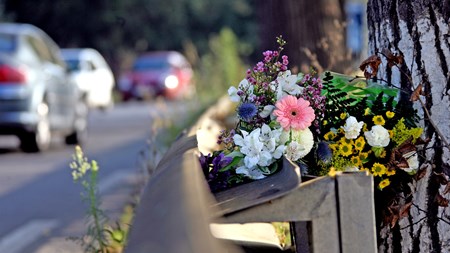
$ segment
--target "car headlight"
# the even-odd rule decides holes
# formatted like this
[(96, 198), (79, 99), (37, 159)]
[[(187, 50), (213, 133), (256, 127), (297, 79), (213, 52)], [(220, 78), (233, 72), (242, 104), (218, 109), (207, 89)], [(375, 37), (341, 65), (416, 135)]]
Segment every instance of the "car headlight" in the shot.
[(173, 75), (170, 75), (166, 77), (164, 81), (165, 86), (169, 89), (173, 89), (177, 87), (179, 83), (178, 79), (177, 77)]

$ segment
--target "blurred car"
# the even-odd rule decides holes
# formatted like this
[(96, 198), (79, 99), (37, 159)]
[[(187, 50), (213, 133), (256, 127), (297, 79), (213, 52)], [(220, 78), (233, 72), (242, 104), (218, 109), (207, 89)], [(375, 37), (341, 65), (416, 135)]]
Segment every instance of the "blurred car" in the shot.
[(153, 98), (158, 96), (162, 96), (166, 98), (173, 99), (188, 97), (193, 94), (194, 88), (192, 81), (193, 72), (191, 67), (187, 60), (181, 53), (174, 51), (158, 51), (154, 52), (149, 52), (141, 55), (135, 59), (132, 69), (121, 77), (118, 86), (124, 100), (133, 98), (144, 99)]
[(74, 84), (69, 82), (66, 66), (60, 55), (60, 49), (48, 35), (38, 28), (30, 24), (0, 23), (0, 135), (16, 135), (20, 140), (20, 145), (23, 150), (29, 152), (36, 152), (44, 150), (50, 146), (52, 135), (57, 134), (64, 136), (67, 144), (78, 144), (86, 137), (87, 121), (87, 106), (81, 99), (80, 92)]
[(113, 106), (113, 98), (112, 93), (115, 85), (114, 76), (109, 66), (101, 54), (97, 50), (90, 48), (73, 48), (71, 49), (61, 49), (62, 56), (66, 63), (71, 74), (71, 77), (82, 92), (87, 104), (92, 108), (100, 108), (104, 109)]

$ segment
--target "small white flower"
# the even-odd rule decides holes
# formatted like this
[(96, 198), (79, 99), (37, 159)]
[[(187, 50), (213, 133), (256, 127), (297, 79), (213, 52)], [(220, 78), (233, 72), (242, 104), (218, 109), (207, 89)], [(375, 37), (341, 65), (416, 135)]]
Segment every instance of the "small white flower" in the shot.
[(251, 168), (257, 165), (263, 166), (267, 166), (271, 164), (273, 160), (270, 150), (267, 149), (266, 144), (260, 139), (261, 133), (261, 129), (257, 128), (250, 133), (245, 132), (247, 131), (242, 131), (242, 136), (238, 134), (234, 135), (233, 139), (236, 145), (240, 146), (240, 152), (245, 155), (244, 159), (244, 163), (246, 167)]
[(259, 113), (259, 115), (260, 117), (265, 118), (272, 114), (272, 113), (275, 108), (275, 106), (273, 105), (267, 105), (262, 109), (264, 110)]
[(389, 145), (390, 139), (389, 133), (387, 129), (380, 125), (374, 125), (370, 131), (363, 132), (366, 138), (369, 145), (373, 147), (385, 147)]
[(238, 89), (237, 91), (236, 87), (232, 86), (228, 89), (228, 94), (229, 96), (231, 101), (234, 102), (240, 102), (241, 98), (240, 97), (237, 93), (238, 93)]
[(297, 84), (298, 77), (295, 75), (291, 75), (291, 71), (287, 70), (279, 75), (277, 78), (278, 84), (282, 87), (283, 93), (284, 91), (286, 94), (295, 95), (293, 96), (298, 95), (303, 91), (303, 88)]
[(285, 150), (285, 157), (292, 161), (296, 161), (301, 158), (300, 155), (304, 150), (303, 150), (304, 148), (297, 142), (295, 141), (291, 141), (287, 146)]
[(245, 166), (241, 166), (236, 169), (236, 173), (238, 174), (242, 174), (251, 179), (256, 180), (262, 179), (266, 177), (261, 170), (260, 170), (256, 167), (249, 168)]
[(273, 158), (277, 159), (281, 158), (281, 157), (285, 151), (286, 147), (285, 145), (281, 145), (279, 146), (278, 146), (272, 154), (273, 156)]
[(287, 158), (293, 161), (296, 161), (306, 156), (312, 149), (314, 145), (314, 138), (312, 133), (309, 128), (303, 129), (305, 130), (292, 131), (292, 140), (287, 146), (285, 150), (285, 154)]
[(259, 139), (260, 134), (260, 130), (258, 127), (249, 134), (245, 131), (242, 130), (243, 136), (237, 134), (233, 137), (235, 144), (241, 147), (239, 151), (245, 155), (244, 162), (247, 167), (253, 167), (257, 165), (260, 161), (267, 158), (263, 156), (267, 154), (262, 152), (264, 145)]
[(362, 128), (364, 124), (364, 122), (360, 121), (359, 123), (356, 118), (352, 116), (348, 117), (345, 124), (342, 128), (343, 129), (345, 133), (345, 137), (348, 139), (356, 139), (359, 135)]
[(414, 173), (418, 170), (419, 166), (418, 156), (416, 151), (412, 151), (403, 155), (403, 157), (407, 159), (407, 162), (409, 167), (407, 168), (401, 168), (405, 171), (409, 173)]
[(254, 87), (249, 83), (247, 79), (243, 79), (239, 84), (239, 89), (245, 91), (250, 88), (251, 89)]

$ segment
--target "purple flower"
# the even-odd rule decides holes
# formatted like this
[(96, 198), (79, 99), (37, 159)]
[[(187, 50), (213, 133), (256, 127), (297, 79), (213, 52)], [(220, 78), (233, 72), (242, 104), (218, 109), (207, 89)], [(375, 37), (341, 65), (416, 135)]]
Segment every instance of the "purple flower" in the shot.
[(243, 103), (239, 106), (238, 111), (238, 116), (245, 121), (249, 121), (257, 114), (257, 110), (256, 106), (252, 103)]
[(219, 155), (214, 158), (212, 162), (213, 166), (213, 168), (211, 172), (216, 172), (221, 169), (223, 168), (232, 162), (232, 158), (231, 157), (227, 157), (222, 153), (219, 154)]
[(282, 59), (283, 65), (288, 65), (289, 63), (288, 56), (284, 55), (283, 54)]
[(328, 164), (330, 161), (331, 163), (332, 156), (332, 152), (327, 142), (322, 141), (318, 143), (318, 144), (316, 152), (317, 159), (321, 162), (325, 164)]

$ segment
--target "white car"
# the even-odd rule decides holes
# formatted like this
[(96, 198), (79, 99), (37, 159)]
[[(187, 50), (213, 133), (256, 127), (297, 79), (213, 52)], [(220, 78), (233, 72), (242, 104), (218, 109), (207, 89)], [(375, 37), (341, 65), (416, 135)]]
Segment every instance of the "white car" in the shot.
[(109, 66), (103, 57), (97, 50), (90, 48), (73, 48), (69, 49), (63, 49), (61, 50), (63, 58), (65, 61), (73, 79), (80, 89), (84, 94), (87, 103), (90, 108), (100, 108), (104, 109), (113, 106), (113, 95), (112, 95), (115, 84), (114, 76)]

